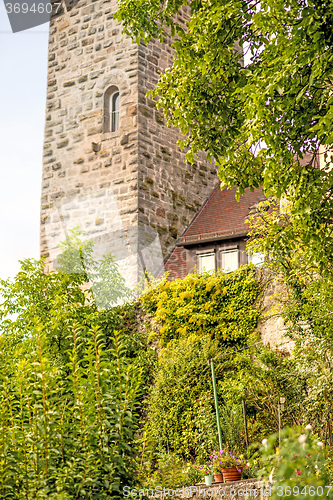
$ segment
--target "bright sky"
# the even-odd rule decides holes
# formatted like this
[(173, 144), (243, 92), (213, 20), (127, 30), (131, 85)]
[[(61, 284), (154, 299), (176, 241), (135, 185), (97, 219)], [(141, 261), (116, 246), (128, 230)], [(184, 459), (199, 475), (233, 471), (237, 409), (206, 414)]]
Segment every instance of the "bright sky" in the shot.
[(1, 70), (0, 87), (0, 218), (1, 230), (0, 263), (0, 277), (4, 278), (15, 275), (19, 268), (18, 260), (30, 257), (39, 258), (39, 223), (41, 176), (42, 172), (42, 153), (46, 95), (48, 24), (13, 34), (4, 7), (3, 0), (0, 0), (0, 66)]

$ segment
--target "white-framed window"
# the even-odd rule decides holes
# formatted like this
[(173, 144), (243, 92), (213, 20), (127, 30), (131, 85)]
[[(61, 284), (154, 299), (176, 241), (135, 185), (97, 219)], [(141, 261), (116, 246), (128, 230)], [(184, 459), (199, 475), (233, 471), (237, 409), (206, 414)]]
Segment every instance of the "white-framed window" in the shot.
[(239, 253), (237, 248), (235, 249), (226, 249), (220, 250), (221, 264), (221, 268), (226, 272), (231, 272), (235, 270), (239, 267)]
[(197, 254), (198, 264), (198, 269), (199, 273), (202, 272), (208, 272), (215, 271), (216, 267), (215, 258), (215, 252), (213, 251), (209, 251), (211, 252)]
[(248, 255), (248, 262), (253, 264), (256, 265), (261, 265), (264, 263), (265, 259), (265, 254), (261, 252), (257, 252), (251, 255)]
[(111, 86), (106, 90), (104, 98), (104, 132), (115, 132), (119, 129), (120, 97), (119, 89), (115, 86)]

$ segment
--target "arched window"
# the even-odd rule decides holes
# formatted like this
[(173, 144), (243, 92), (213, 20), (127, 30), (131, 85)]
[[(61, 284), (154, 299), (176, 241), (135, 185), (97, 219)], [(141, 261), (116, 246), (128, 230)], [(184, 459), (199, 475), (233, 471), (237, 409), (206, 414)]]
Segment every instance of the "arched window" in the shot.
[(119, 89), (115, 86), (111, 86), (106, 90), (104, 100), (104, 132), (116, 132), (119, 128), (119, 122), (120, 100)]

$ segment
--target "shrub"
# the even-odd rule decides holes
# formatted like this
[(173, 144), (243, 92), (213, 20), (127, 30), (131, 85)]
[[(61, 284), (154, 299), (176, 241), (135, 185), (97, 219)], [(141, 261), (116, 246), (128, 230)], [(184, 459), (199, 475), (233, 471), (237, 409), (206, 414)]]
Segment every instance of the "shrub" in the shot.
[(316, 435), (312, 435), (310, 431), (299, 427), (287, 428), (283, 431), (281, 447), (276, 449), (277, 441), (277, 435), (272, 435), (267, 439), (263, 440), (263, 445), (261, 450), (264, 467), (260, 472), (260, 475), (269, 476), (274, 482), (272, 488), (272, 496), (269, 498), (275, 499), (287, 497), (291, 498), (300, 497), (305, 500), (310, 499), (320, 499), (331, 496), (330, 490), (331, 490), (327, 467), (327, 462), (323, 448), (323, 443), (321, 443)]
[(142, 297), (142, 303), (146, 310), (154, 315), (155, 319), (161, 323), (160, 338), (162, 345), (166, 345), (170, 340), (186, 338), (190, 336), (203, 337), (209, 336), (218, 340), (223, 345), (245, 345), (254, 331), (260, 314), (255, 305), (259, 292), (259, 285), (255, 275), (255, 266), (249, 265), (241, 268), (232, 273), (226, 274), (220, 271), (215, 274), (189, 274), (185, 279), (177, 279), (170, 282), (164, 281), (156, 287), (152, 289)]
[[(0, 295), (3, 299), (0, 310), (0, 333), (11, 334), (12, 340), (16, 339), (17, 343), (32, 333), (37, 322), (41, 322), (48, 334), (45, 338), (45, 347), (53, 358), (61, 364), (68, 362), (66, 355), (69, 346), (68, 337), (74, 325), (78, 324), (87, 326), (115, 318), (115, 311), (114, 307), (119, 300), (125, 300), (129, 295), (129, 291), (125, 285), (125, 281), (111, 255), (105, 255), (100, 261), (92, 259), (93, 247), (91, 241), (81, 243), (79, 237), (81, 231), (73, 230), (69, 239), (62, 244), (63, 252), (58, 259), (59, 270), (45, 273), (45, 262), (41, 260), (27, 259), (21, 262), (20, 272), (12, 279), (0, 280)], [(108, 315), (110, 309), (114, 310)], [(100, 315), (101, 310), (105, 313)]]
[(122, 340), (116, 334), (114, 344), (107, 354), (103, 334), (97, 329), (83, 331), (79, 327), (73, 330), (68, 342), (70, 349), (68, 353), (69, 361), (67, 367), (58, 367), (45, 353), (45, 341), (43, 327), (39, 325), (12, 358), (8, 353), (9, 337), (1, 336), (0, 381), (0, 495), (4, 500), (37, 499), (72, 500), (122, 498), (122, 487), (133, 481), (133, 461), (134, 455), (133, 440), (136, 427), (135, 402), (140, 386), (140, 369), (125, 362), (122, 357)]
[[(48, 273), (44, 272), (45, 264), (43, 260), (27, 259), (21, 262), (20, 272), (12, 279), (4, 280), (0, 279), (0, 296), (2, 300), (0, 307), (0, 333), (12, 339), (8, 347), (14, 356), (16, 349), (23, 348), (25, 338), (33, 334), (36, 325), (42, 324), (44, 333), (44, 351), (55, 364), (64, 367), (69, 361), (70, 340), (74, 326), (80, 325), (83, 329), (81, 333), (94, 327), (98, 327), (105, 334), (106, 352), (113, 343), (115, 331), (123, 332), (123, 340), (124, 356), (144, 369), (143, 383), (147, 386), (151, 380), (151, 374), (156, 362), (156, 354), (147, 345), (147, 337), (142, 329), (138, 328), (137, 313), (137, 304), (125, 302), (121, 305), (115, 305), (120, 298), (125, 301), (129, 295), (129, 291), (126, 287), (117, 265), (109, 254), (98, 261), (92, 258), (93, 248), (91, 242), (80, 243), (79, 230), (73, 230), (69, 240), (62, 244), (63, 251), (58, 260), (58, 270)], [(86, 282), (90, 279), (91, 283)]]
[(3, 300), (0, 309), (0, 497), (7, 500), (37, 499), (70, 500), (122, 498), (122, 486), (135, 484), (136, 452), (134, 434), (138, 430), (137, 399), (150, 382), (151, 368), (155, 363), (155, 355), (147, 346), (144, 334), (137, 329), (135, 305), (111, 305), (129, 295), (116, 264), (109, 255), (98, 262), (92, 260), (92, 244), (79, 242), (76, 231), (71, 238), (64, 244), (57, 271), (45, 274), (43, 261), (26, 260), (21, 263), (21, 270), (13, 280), (0, 280), (0, 294)]
[(159, 486), (171, 488), (177, 488), (184, 485), (186, 478), (186, 463), (177, 455), (173, 453), (160, 453), (157, 463), (157, 467), (153, 475), (150, 479), (153, 486)]
[[(215, 274), (189, 274), (184, 280), (164, 281), (147, 292), (141, 299), (143, 306), (161, 325), (160, 336), (160, 345), (164, 347), (161, 352), (159, 362), (154, 374), (154, 384), (148, 402), (147, 433), (160, 452), (171, 451), (187, 459), (205, 460), (217, 443), (216, 421), (210, 368), (207, 363), (209, 359), (250, 343), (257, 339), (255, 328), (260, 314), (255, 304), (260, 288), (253, 266), (247, 266), (229, 274), (219, 272)], [(215, 367), (217, 379), (222, 379), (225, 375), (224, 371), (225, 361), (220, 357)]]
[(303, 402), (306, 395), (306, 377), (298, 371), (296, 358), (283, 355), (274, 351), (268, 346), (257, 346), (250, 351), (243, 351), (231, 359), (227, 359), (223, 370), (224, 376), (218, 383), (219, 392), (224, 404), (221, 414), (227, 409), (227, 418), (229, 411), (234, 411), (230, 419), (224, 418), (222, 424), (224, 429), (226, 421), (231, 428), (224, 431), (228, 437), (229, 445), (239, 451), (244, 448), (245, 443), (241, 419), (241, 400), (245, 401), (248, 420), (249, 443), (259, 441), (270, 434), (278, 431), (278, 406), (279, 398), (283, 396), (286, 400), (284, 410), (281, 417), (283, 427), (303, 423)]
[(152, 476), (147, 479), (147, 486), (154, 487), (158, 486), (172, 489), (176, 489), (185, 486), (191, 486), (199, 482), (203, 479), (203, 476), (193, 464), (185, 461), (175, 453), (169, 452), (161, 452), (159, 455), (156, 465), (156, 469)]

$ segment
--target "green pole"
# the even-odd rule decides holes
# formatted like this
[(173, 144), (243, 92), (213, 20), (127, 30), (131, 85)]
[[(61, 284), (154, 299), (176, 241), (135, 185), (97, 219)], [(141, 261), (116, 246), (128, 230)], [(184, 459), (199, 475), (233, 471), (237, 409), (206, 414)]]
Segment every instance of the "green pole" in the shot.
[(215, 375), (214, 368), (213, 360), (211, 358), (210, 362), (211, 366), (212, 378), (214, 395), (215, 405), (217, 424), (217, 425), (219, 440), (220, 449), (222, 449), (222, 436), (220, 422), (218, 404), (217, 392)]

